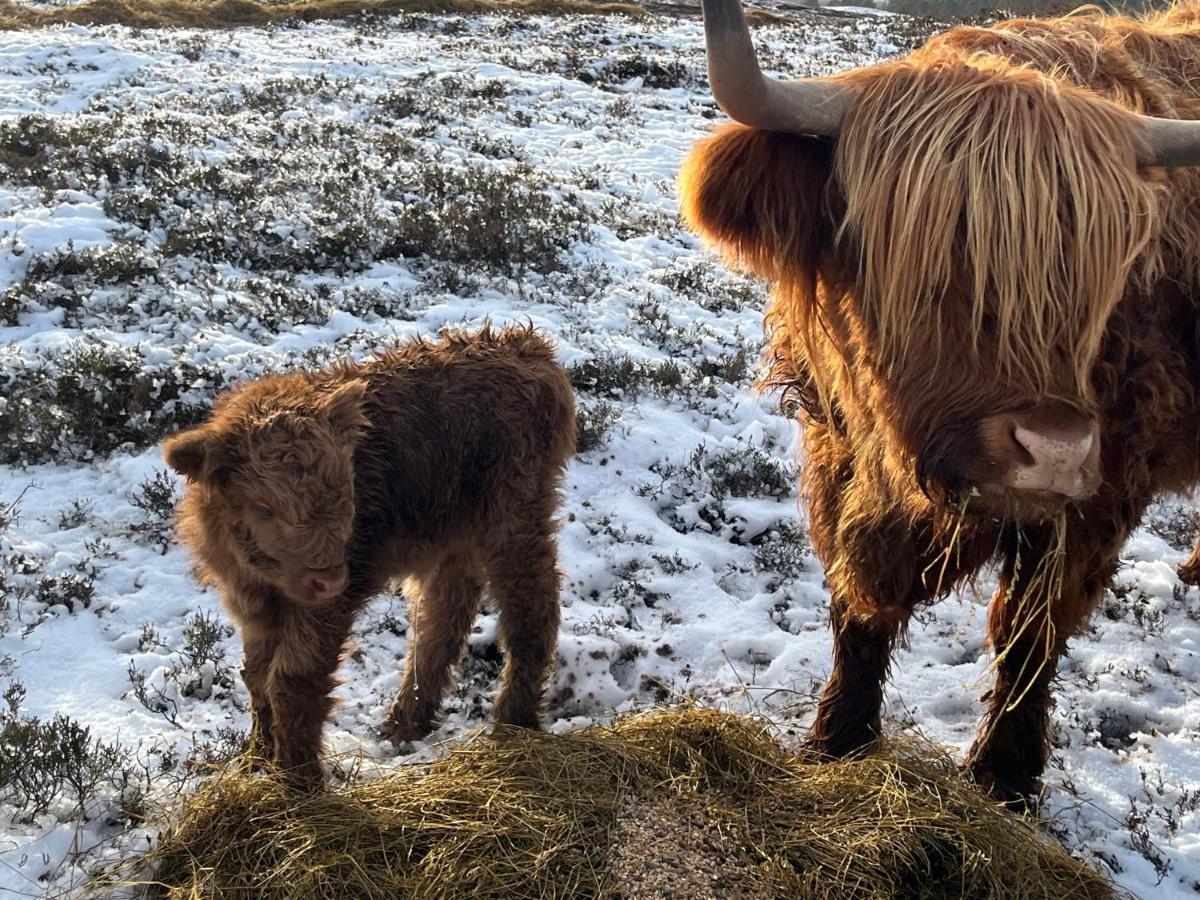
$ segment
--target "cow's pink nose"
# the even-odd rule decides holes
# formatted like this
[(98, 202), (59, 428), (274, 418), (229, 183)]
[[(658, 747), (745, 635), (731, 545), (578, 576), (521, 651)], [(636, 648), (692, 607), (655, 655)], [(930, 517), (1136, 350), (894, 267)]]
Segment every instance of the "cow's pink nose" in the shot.
[(1018, 415), (1014, 420), (1011, 435), (1018, 450), (1005, 479), (1006, 485), (1017, 490), (1050, 492), (1074, 499), (1086, 497), (1094, 493), (1099, 481), (1099, 443), (1098, 425), (1095, 420), (1078, 417), (1052, 424), (1047, 422), (1027, 423)]
[(335, 567), (310, 570), (305, 577), (305, 586), (316, 600), (327, 600), (339, 596), (346, 588), (348, 584), (348, 567), (343, 564)]

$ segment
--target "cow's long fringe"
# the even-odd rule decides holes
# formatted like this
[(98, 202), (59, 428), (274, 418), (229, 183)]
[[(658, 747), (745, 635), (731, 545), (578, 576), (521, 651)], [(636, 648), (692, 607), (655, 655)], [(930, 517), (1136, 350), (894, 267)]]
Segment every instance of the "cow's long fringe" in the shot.
[[(985, 350), (1031, 396), (1072, 370), (1082, 398), (1092, 393), (1088, 379), (1109, 315), (1121, 296), (1145, 294), (1162, 278), (1181, 284), (1200, 284), (1200, 234), (1191, 204), (1200, 188), (1200, 168), (1138, 170), (1138, 124), (1132, 113), (1200, 119), (1200, 98), (1191, 86), (1200, 82), (1200, 3), (1189, 2), (1143, 20), (1106, 15), (1093, 8), (1055, 20), (1014, 20), (989, 28), (959, 27), (935, 38), (906, 59), (838, 76), (860, 92), (836, 144), (730, 126), (697, 145), (681, 172), (681, 207), (687, 221), (735, 263), (765, 276), (774, 285), (766, 322), (773, 366), (765, 381), (826, 419), (852, 383), (837, 352), (850, 336), (836, 332), (846, 293), (860, 294), (852, 306), (873, 313), (881, 364), (901, 359), (915, 335), (937, 336), (952, 353)], [(973, 300), (972, 334), (946, 327), (939, 305), (948, 288)], [(850, 283), (832, 266), (824, 236), (835, 227), (848, 260), (862, 250), (861, 268)]]
[[(913, 335), (968, 342), (978, 359), (982, 337), (994, 351), (998, 374), (1049, 396), (1064, 363), (1073, 366), (1079, 395), (1088, 397), (1091, 367), (1113, 307), (1122, 295), (1135, 263), (1147, 278), (1157, 271), (1153, 242), (1158, 215), (1159, 189), (1136, 172), (1137, 137), (1133, 118), (1116, 106), (1033, 70), (1004, 69), (992, 58), (981, 57), (928, 67), (902, 64), (885, 77), (865, 80), (835, 153), (835, 173), (847, 204), (838, 239), (853, 242), (861, 261), (859, 306), (873, 319), (876, 344), (885, 363), (907, 358)], [(949, 294), (972, 303), (970, 334), (959, 334), (955, 318), (943, 316), (943, 298)], [(937, 348), (937, 352), (963, 352), (962, 346)]]

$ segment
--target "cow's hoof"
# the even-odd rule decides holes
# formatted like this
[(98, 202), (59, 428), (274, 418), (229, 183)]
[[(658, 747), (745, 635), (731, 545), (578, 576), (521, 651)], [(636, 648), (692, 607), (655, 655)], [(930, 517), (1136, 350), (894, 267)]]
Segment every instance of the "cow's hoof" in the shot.
[(381, 738), (390, 741), (397, 750), (404, 744), (423, 739), (434, 730), (434, 723), (428, 720), (416, 721), (398, 716), (389, 716), (385, 721), (381, 729)]
[(964, 766), (965, 772), (982, 791), (1014, 812), (1036, 814), (1039, 806), (1040, 782), (1032, 776), (1009, 773), (999, 774), (991, 768), (980, 763), (970, 763)]
[(537, 708), (519, 708), (499, 703), (493, 711), (492, 718), (494, 730), (502, 731), (506, 728), (518, 728), (537, 731), (542, 730), (542, 718)]
[(854, 735), (840, 735), (835, 737), (810, 735), (801, 743), (800, 750), (802, 755), (812, 762), (824, 763), (856, 758), (869, 755), (876, 745), (877, 736), (869, 731)]
[(267, 772), (272, 770), (274, 763), (270, 755), (258, 749), (253, 749), (245, 752), (233, 758), (228, 767), (235, 771), (249, 774)]
[(840, 758), (834, 754), (826, 741), (810, 739), (803, 740), (798, 750), (805, 762), (816, 763), (823, 763), (836, 761)]
[(494, 720), (492, 724), (492, 736), (496, 738), (513, 737), (533, 732), (541, 733), (545, 731), (539, 719), (535, 718), (531, 720), (509, 721)]
[(287, 786), (293, 790), (303, 793), (311, 794), (320, 792), (324, 785), (324, 773), (318, 760), (314, 759), (277, 761), (276, 764)]
[(244, 751), (240, 754), (243, 758), (261, 768), (263, 764), (271, 762), (274, 756), (274, 738), (255, 728), (248, 734)]

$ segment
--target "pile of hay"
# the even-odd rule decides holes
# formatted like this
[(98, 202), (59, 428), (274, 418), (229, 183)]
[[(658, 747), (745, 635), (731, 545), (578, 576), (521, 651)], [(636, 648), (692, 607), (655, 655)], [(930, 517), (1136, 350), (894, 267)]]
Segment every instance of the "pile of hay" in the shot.
[(1110, 884), (1040, 833), (1033, 822), (1001, 810), (969, 787), (946, 761), (919, 761), (910, 753), (821, 766), (801, 761), (783, 749), (763, 722), (714, 711), (686, 708), (651, 712), (563, 736), (521, 732), (471, 740), (437, 762), (402, 769), (393, 775), (308, 797), (293, 794), (272, 777), (231, 771), (200, 790), (140, 866), (143, 877), (171, 897), (234, 896), (316, 898), (664, 896), (639, 892), (609, 864), (630, 802), (645, 810), (699, 801), (704, 811), (695, 817), (716, 839), (709, 846), (736, 849), (737, 864), (749, 877), (742, 889), (721, 896), (792, 897), (1004, 897), (1093, 898), (1114, 896)]

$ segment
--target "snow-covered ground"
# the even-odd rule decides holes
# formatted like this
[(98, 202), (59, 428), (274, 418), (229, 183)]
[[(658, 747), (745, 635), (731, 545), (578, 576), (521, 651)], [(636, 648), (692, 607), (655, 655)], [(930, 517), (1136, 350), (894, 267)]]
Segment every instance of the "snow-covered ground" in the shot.
[[(564, 730), (659, 700), (689, 695), (800, 727), (829, 666), (828, 601), (794, 495), (795, 427), (751, 388), (761, 340), (762, 286), (724, 271), (677, 222), (673, 178), (683, 154), (717, 115), (704, 87), (699, 21), (419, 17), (222, 33), (70, 28), (0, 35), (0, 632), (0, 790), (4, 803), (0, 890), (27, 896), (79, 882), (96, 860), (133, 852), (149, 838), (119, 813), (186, 783), (198, 764), (224, 758), (248, 723), (238, 641), (164, 529), (172, 489), (155, 442), (198, 417), (219, 388), (244, 377), (353, 354), (448, 325), (530, 320), (553, 335), (580, 391), (585, 447), (569, 470), (561, 536), (564, 615), (550, 716)], [(1143, 897), (1195, 896), (1200, 886), (1200, 601), (1173, 576), (1197, 527), (1190, 504), (1167, 502), (1128, 546), (1117, 586), (1063, 668), (1045, 815), (1067, 846)], [(989, 679), (982, 597), (967, 594), (922, 612), (896, 662), (889, 696), (890, 727), (919, 730), (961, 752), (970, 741)], [(401, 598), (380, 596), (362, 619), (328, 738), (340, 771), (404, 763), (373, 734), (398, 684), (406, 621)], [(912, 26), (902, 17), (840, 18), (759, 32), (771, 68), (795, 76), (859, 65), (901, 52)], [(492, 614), (481, 617), (442, 728), (414, 755), (482, 724), (499, 665)], [(41, 741), (63, 759), (40, 784), (20, 759)]]

